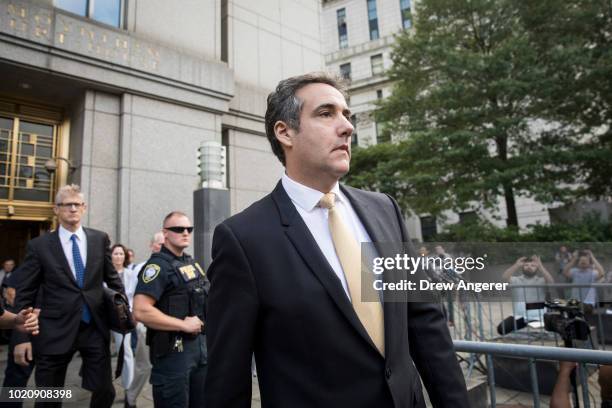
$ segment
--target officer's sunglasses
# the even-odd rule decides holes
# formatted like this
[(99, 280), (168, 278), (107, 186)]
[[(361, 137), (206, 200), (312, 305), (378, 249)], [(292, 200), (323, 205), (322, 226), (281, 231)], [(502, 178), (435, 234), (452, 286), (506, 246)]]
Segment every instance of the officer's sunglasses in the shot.
[(194, 228), (193, 226), (188, 227), (178, 226), (173, 226), (171, 227), (165, 227), (164, 229), (168, 230), (175, 233), (180, 234), (186, 231), (190, 234), (193, 232)]

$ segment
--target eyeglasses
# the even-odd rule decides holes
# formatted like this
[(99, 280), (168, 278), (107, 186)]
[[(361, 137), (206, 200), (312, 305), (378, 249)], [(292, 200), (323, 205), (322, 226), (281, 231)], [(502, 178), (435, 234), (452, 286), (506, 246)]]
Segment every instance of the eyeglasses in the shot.
[(69, 208), (71, 209), (73, 207), (77, 209), (78, 209), (84, 206), (86, 204), (84, 203), (80, 203), (72, 202), (70, 203), (57, 203), (56, 205), (61, 208)]
[(180, 234), (186, 231), (190, 234), (193, 232), (194, 228), (193, 226), (186, 227), (180, 226), (173, 226), (171, 227), (165, 227), (164, 229), (168, 230), (172, 232)]

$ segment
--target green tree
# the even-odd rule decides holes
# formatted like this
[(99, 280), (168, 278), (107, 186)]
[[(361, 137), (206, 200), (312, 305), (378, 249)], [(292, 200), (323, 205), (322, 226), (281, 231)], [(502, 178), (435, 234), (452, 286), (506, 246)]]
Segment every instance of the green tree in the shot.
[[(584, 162), (578, 159), (594, 154), (594, 147), (585, 145), (582, 135), (568, 119), (569, 115), (562, 116), (554, 104), (567, 97), (562, 92), (562, 79), (551, 77), (552, 73), (567, 74), (571, 63), (560, 59), (560, 55), (574, 52), (574, 62), (580, 62), (580, 51), (573, 49), (555, 55), (542, 52), (555, 38), (546, 18), (550, 11), (544, 7), (527, 7), (522, 0), (422, 0), (416, 4), (414, 31), (399, 34), (392, 56), (393, 65), (388, 74), (395, 84), (392, 95), (381, 103), (376, 114), (377, 121), (385, 121), (389, 131), (404, 138), (390, 153), (384, 166), (359, 157), (368, 154), (366, 149), (355, 152), (353, 169), (348, 182), (362, 187), (375, 188), (395, 194), (400, 190), (405, 204), (417, 212), (436, 215), (445, 210), (459, 211), (474, 207), (497, 208), (503, 197), (509, 226), (517, 226), (516, 195), (532, 197), (541, 202), (567, 202), (579, 193), (578, 183), (584, 179)], [(368, 183), (376, 178), (362, 173), (376, 174), (381, 172), (389, 178), (381, 185), (391, 189)], [(540, 38), (536, 29), (547, 29), (547, 36)], [(561, 1), (543, 0), (550, 6)], [(566, 36), (559, 27), (559, 35)]]
[(543, 116), (564, 125), (565, 131), (579, 136), (582, 141), (576, 151), (579, 164), (580, 195), (592, 198), (612, 198), (612, 0), (543, 0), (536, 2), (521, 2), (519, 6), (526, 29), (530, 33), (532, 42), (546, 69), (546, 81), (539, 88), (542, 92), (539, 99)]

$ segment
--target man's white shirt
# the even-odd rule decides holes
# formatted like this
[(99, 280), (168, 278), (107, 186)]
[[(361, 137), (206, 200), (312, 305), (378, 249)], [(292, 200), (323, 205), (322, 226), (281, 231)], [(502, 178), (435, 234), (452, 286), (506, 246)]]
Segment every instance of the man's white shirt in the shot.
[[(301, 184), (291, 179), (288, 175), (284, 174), (281, 180), (283, 187), (314, 238), (317, 244), (340, 281), (346, 294), (350, 298), (347, 282), (340, 261), (335, 250), (328, 223), (328, 210), (317, 206), (319, 202), (324, 195), (324, 193)], [(372, 242), (362, 223), (347, 198), (340, 189), (337, 182), (330, 192), (336, 194), (335, 207), (344, 222), (352, 232), (357, 242)]]
[(73, 256), (73, 244), (71, 238), (73, 234), (76, 234), (77, 238), (76, 242), (79, 248), (81, 258), (85, 267), (87, 264), (87, 238), (81, 225), (74, 233), (61, 226), (58, 228), (59, 237), (63, 250), (71, 271), (76, 281), (76, 275)]

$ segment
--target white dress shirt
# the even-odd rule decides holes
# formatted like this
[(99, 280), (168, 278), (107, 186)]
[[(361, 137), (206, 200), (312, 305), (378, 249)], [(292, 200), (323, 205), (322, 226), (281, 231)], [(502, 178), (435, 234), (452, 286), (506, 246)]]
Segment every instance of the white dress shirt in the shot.
[(73, 234), (77, 234), (77, 240), (76, 240), (84, 266), (86, 267), (87, 263), (87, 238), (81, 225), (78, 230), (74, 233), (66, 229), (60, 225), (58, 232), (59, 232), (59, 237), (64, 253), (70, 267), (72, 273), (76, 281), (76, 274), (74, 264), (72, 248), (73, 244), (71, 238)]
[[(345, 276), (339, 259), (335, 250), (328, 222), (328, 210), (317, 206), (319, 202), (324, 195), (324, 193), (301, 184), (293, 180), (284, 173), (281, 183), (315, 240), (334, 272), (340, 280), (345, 292), (350, 300), (350, 296)], [(337, 182), (330, 192), (335, 193), (335, 207), (344, 222), (353, 234), (357, 242), (372, 242), (362, 223), (352, 207), (348, 199), (341, 191)]]

